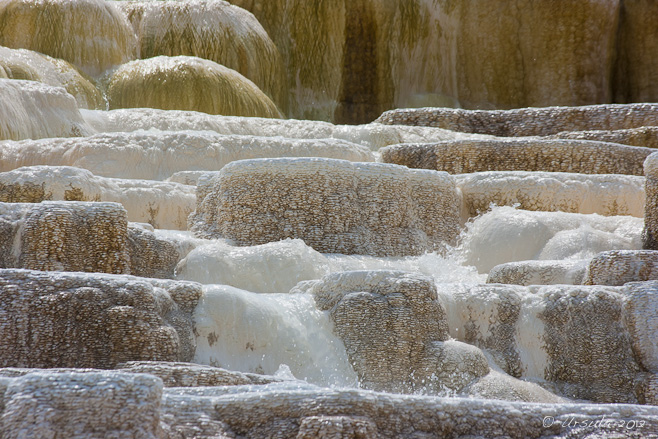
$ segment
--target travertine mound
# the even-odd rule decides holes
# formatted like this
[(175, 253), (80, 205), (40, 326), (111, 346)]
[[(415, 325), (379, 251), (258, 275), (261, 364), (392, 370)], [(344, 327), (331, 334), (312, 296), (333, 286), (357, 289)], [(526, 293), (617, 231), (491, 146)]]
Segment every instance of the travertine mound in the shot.
[(0, 140), (11, 139), (11, 140), (36, 139), (51, 137), (72, 137), (89, 135), (91, 129), (82, 118), (75, 99), (64, 88), (51, 86), (33, 81), (4, 79), (0, 78)]
[(20, 377), (5, 379), (0, 427), (5, 438), (41, 437), (63, 437), (79, 439), (93, 437), (112, 437), (149, 439), (164, 438), (160, 424), (161, 403), (163, 390), (162, 381), (152, 375), (109, 371), (36, 371)]
[(152, 230), (148, 230), (136, 224), (128, 225), (127, 244), (130, 255), (130, 275), (152, 278), (174, 278), (174, 270), (181, 258), (179, 253), (174, 244), (166, 240), (157, 238)]
[[(85, 138), (65, 139), (44, 139), (37, 141), (5, 142), (0, 149), (0, 171), (8, 171), (24, 166), (42, 165), (59, 166), (73, 166), (86, 169), (98, 176), (133, 179), (164, 180), (177, 172), (194, 170), (217, 171), (232, 161), (246, 159), (266, 157), (325, 157), (356, 161), (374, 161), (374, 155), (365, 147), (346, 141), (334, 139), (313, 140), (247, 136), (240, 135), (228, 136), (205, 131), (160, 132), (154, 130), (126, 133), (112, 133), (100, 134)], [(174, 188), (170, 185), (155, 183), (155, 187)], [(128, 189), (129, 183), (121, 183), (122, 189)], [(166, 215), (176, 215), (175, 211)], [(132, 182), (137, 185), (146, 183)], [(146, 217), (143, 222), (150, 221)]]
[(0, 270), (0, 366), (5, 367), (78, 367), (113, 368), (120, 363), (137, 360), (188, 361), (192, 359), (196, 346), (191, 315), (202, 293), (200, 284), (100, 274), (41, 272), (25, 270)]
[(493, 171), (528, 171), (561, 172), (588, 174), (619, 174), (644, 175), (643, 166), (644, 160), (656, 150), (649, 148), (636, 147), (610, 143), (561, 139), (512, 139), (508, 138), (487, 140), (471, 139), (441, 142), (432, 144), (405, 144), (390, 146), (381, 149), (382, 161), (406, 166), (413, 168), (434, 169), (454, 174)]
[(655, 334), (656, 325), (654, 301), (657, 287), (655, 282), (629, 284), (622, 287), (596, 286), (535, 286), (527, 287), (495, 284), (471, 286), (456, 284), (439, 285), (438, 297), (445, 309), (451, 334), (460, 341), (475, 345), (488, 352), (499, 367), (512, 376), (553, 382), (558, 393), (568, 397), (604, 403), (617, 402), (634, 403), (656, 397), (648, 386), (635, 386), (648, 378), (646, 372), (656, 373), (655, 354), (658, 350), (654, 339), (648, 334)]
[(0, 45), (15, 48), (23, 48), (36, 51), (68, 61), (89, 75), (96, 76), (112, 66), (121, 64), (134, 57), (136, 46), (135, 35), (129, 23), (112, 2), (100, 0), (6, 0), (0, 3)]
[(141, 58), (150, 58), (161, 55), (169, 56), (188, 55), (210, 60), (236, 71), (252, 81), (277, 103), (278, 107), (285, 110), (287, 103), (285, 75), (281, 58), (278, 50), (266, 32), (253, 15), (245, 10), (221, 0), (213, 0), (205, 1), (194, 0), (185, 2), (175, 1), (157, 1), (119, 2), (115, 4), (126, 13), (137, 35)]
[(526, 286), (533, 285), (571, 284), (575, 285), (582, 284), (585, 277), (589, 260), (536, 260), (511, 262), (495, 266), (489, 272), (487, 279), (487, 283), (496, 283), (522, 285)]
[(658, 280), (658, 251), (650, 250), (616, 250), (601, 253), (592, 259), (589, 265), (586, 278), (583, 283), (589, 285), (606, 285), (619, 286), (629, 282), (645, 281), (652, 280)]
[(643, 233), (643, 248), (654, 250), (658, 250), (658, 154), (651, 154), (646, 160), (644, 164), (644, 172), (646, 177), (645, 190), (646, 194), (645, 215), (645, 227)]
[(556, 138), (597, 141), (613, 143), (618, 143), (633, 146), (639, 146), (653, 148), (658, 148), (658, 126), (641, 126), (643, 127), (614, 130), (600, 130), (578, 131), (565, 131), (548, 137)]
[(490, 171), (456, 175), (455, 179), (462, 193), (466, 208), (471, 218), (490, 209), (491, 204), (502, 206), (512, 206), (517, 205), (519, 209), (538, 211), (558, 211), (588, 214), (593, 213), (608, 216), (621, 215), (644, 216), (645, 195), (644, 190), (645, 179), (637, 176), (607, 174), (601, 175), (552, 172)]
[(200, 58), (187, 56), (177, 56), (173, 57), (159, 56), (153, 58), (132, 61), (121, 66), (111, 73), (107, 81), (107, 94), (110, 109), (148, 107), (166, 110), (188, 110), (216, 114), (239, 116), (279, 118), (281, 114), (274, 103), (252, 82), (237, 72), (214, 62)]
[(118, 274), (129, 273), (130, 259), (126, 241), (127, 229), (126, 210), (116, 203), (54, 202), (45, 202), (37, 204), (17, 203), (0, 203), (0, 240), (2, 244), (2, 252), (0, 258), (0, 268), (22, 268), (40, 270), (72, 271), (114, 273)]
[(646, 126), (658, 126), (658, 104), (641, 103), (637, 104), (615, 104), (568, 107), (523, 108), (511, 110), (469, 110), (442, 108), (403, 109), (387, 111), (378, 118), (375, 122), (398, 125), (415, 125), (437, 127), (461, 132), (487, 134), (503, 137), (530, 136), (546, 136), (566, 131), (605, 130), (617, 130), (635, 128)]
[(468, 137), (489, 137), (478, 135), (466, 135), (438, 128), (397, 125), (386, 125), (375, 123), (363, 125), (336, 125), (326, 122), (306, 120), (260, 118), (216, 115), (189, 111), (162, 110), (149, 108), (136, 108), (105, 111), (90, 111), (84, 113), (85, 121), (99, 132), (126, 132), (155, 129), (162, 130), (207, 130), (226, 135), (240, 135), (266, 137), (281, 137), (297, 139), (340, 139), (365, 146), (375, 151), (384, 146), (402, 143), (424, 143)]
[(6, 78), (18, 80), (29, 80), (41, 82), (52, 86), (63, 87), (75, 97), (78, 107), (92, 109), (105, 107), (105, 102), (100, 92), (92, 82), (82, 75), (69, 63), (61, 59), (57, 59), (40, 53), (24, 49), (11, 49), (0, 46), (0, 78)]
[(433, 171), (409, 170), (401, 167), (375, 163), (354, 163), (340, 160), (304, 158), (292, 159), (246, 160), (230, 163), (221, 171), (199, 182), (197, 189), (197, 210), (190, 216), (189, 225), (197, 237), (210, 238), (224, 237), (233, 240), (240, 246), (263, 244), (288, 238), (298, 238), (321, 253), (362, 254), (380, 256), (394, 256), (415, 255), (439, 249), (445, 243), (453, 243), (460, 229), (461, 196), (450, 175)]
[[(118, 202), (127, 210), (127, 220), (134, 222), (146, 222), (157, 228), (185, 230), (187, 226), (187, 218), (194, 209), (195, 201), (195, 188), (178, 183), (107, 178), (96, 176), (87, 170), (74, 167), (40, 166), (18, 168), (12, 171), (0, 173), (0, 202), (15, 203), (36, 203), (47, 200)], [(85, 159), (91, 159), (90, 155), (85, 155)]]

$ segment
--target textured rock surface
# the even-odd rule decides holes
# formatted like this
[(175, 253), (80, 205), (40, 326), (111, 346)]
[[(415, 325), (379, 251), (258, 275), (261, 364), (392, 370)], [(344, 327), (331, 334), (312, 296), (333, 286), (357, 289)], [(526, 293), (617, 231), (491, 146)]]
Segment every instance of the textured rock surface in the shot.
[(548, 137), (580, 140), (586, 140), (617, 143), (634, 146), (640, 146), (652, 148), (658, 148), (658, 126), (643, 126), (638, 128), (634, 128), (614, 130), (567, 131), (562, 132)]
[(512, 110), (493, 110), (489, 111), (440, 108), (406, 109), (388, 111), (378, 118), (377, 122), (388, 124), (401, 124), (437, 127), (461, 132), (487, 134), (504, 137), (511, 136), (546, 136), (566, 131), (601, 130), (616, 130), (658, 125), (658, 104), (601, 105), (574, 107), (523, 108)]
[[(144, 222), (159, 228), (185, 230), (187, 226), (187, 218), (193, 210), (196, 201), (195, 188), (181, 184), (143, 180), (113, 179), (96, 176), (86, 170), (74, 167), (34, 166), (19, 168), (8, 172), (0, 173), (0, 202), (17, 203), (36, 203), (47, 200), (118, 202), (126, 209), (128, 220), (134, 222)], [(90, 155), (85, 155), (85, 159), (90, 159)]]
[(137, 35), (141, 58), (150, 58), (161, 55), (170, 56), (189, 55), (210, 60), (236, 71), (252, 81), (283, 109), (287, 106), (285, 76), (280, 54), (267, 33), (253, 15), (242, 9), (220, 0), (200, 1), (195, 0), (186, 2), (170, 1), (134, 2), (120, 2), (116, 3), (127, 15)]
[(477, 140), (472, 139), (442, 142), (433, 144), (408, 144), (389, 146), (381, 149), (382, 161), (407, 166), (413, 168), (433, 169), (448, 172), (452, 174), (492, 171), (528, 171), (561, 172), (588, 174), (619, 174), (644, 175), (643, 166), (644, 160), (655, 151), (650, 148), (634, 147), (611, 143), (558, 139), (508, 139)]
[(4, 438), (49, 437), (86, 438), (90, 437), (163, 438), (160, 422), (161, 401), (163, 389), (161, 380), (151, 375), (123, 373), (112, 371), (63, 371), (59, 372), (35, 371), (24, 376), (8, 379), (3, 399), (4, 409), (0, 418), (0, 424)]
[(490, 271), (487, 278), (487, 283), (497, 283), (521, 285), (528, 286), (526, 285), (582, 284), (586, 274), (588, 264), (588, 260), (532, 260), (528, 261), (511, 262), (495, 266)]
[(658, 305), (658, 281), (630, 283), (624, 287), (625, 296), (624, 309), (624, 316), (632, 336), (633, 350), (639, 363), (648, 371), (655, 375), (649, 378), (649, 384), (646, 389), (648, 393), (654, 401), (658, 400), (658, 396), (655, 376), (658, 372), (658, 341), (655, 335), (658, 328), (658, 312), (656, 312)]
[(25, 270), (0, 270), (0, 341), (2, 354), (0, 362), (1, 367), (79, 367), (112, 368), (119, 363), (135, 360), (189, 361), (194, 354), (196, 346), (191, 315), (202, 293), (200, 285), (193, 283), (96, 274), (40, 272)]
[(438, 128), (400, 125), (386, 125), (375, 123), (363, 125), (336, 125), (326, 122), (304, 120), (259, 118), (213, 115), (197, 112), (172, 110), (168, 111), (148, 108), (114, 110), (105, 112), (97, 111), (85, 112), (85, 120), (99, 132), (125, 132), (154, 129), (163, 130), (208, 130), (227, 135), (241, 135), (265, 137), (281, 137), (297, 139), (339, 139), (365, 146), (375, 151), (384, 146), (402, 143), (424, 143), (468, 137), (487, 137), (479, 135), (466, 135)]
[(645, 227), (643, 233), (643, 248), (654, 250), (658, 250), (658, 154), (651, 154), (646, 160), (644, 164), (644, 172), (646, 177), (645, 184), (646, 199), (645, 210)]
[(4, 47), (0, 47), (0, 77), (18, 80), (29, 80), (41, 82), (52, 86), (63, 87), (76, 98), (77, 103), (80, 108), (105, 108), (105, 102), (99, 90), (87, 78), (83, 76), (70, 64), (63, 60), (50, 57), (37, 52), (23, 49), (11, 49)]
[(108, 77), (107, 92), (109, 107), (113, 109), (148, 107), (169, 110), (189, 110), (215, 114), (257, 117), (280, 117), (281, 115), (275, 104), (252, 82), (237, 72), (214, 62), (197, 57), (183, 56), (170, 57), (160, 56), (152, 58), (132, 61), (121, 66)]
[(488, 171), (454, 176), (462, 193), (466, 209), (471, 217), (487, 211), (492, 203), (499, 206), (510, 206), (517, 205), (522, 210), (571, 212), (584, 214), (595, 213), (607, 216), (621, 215), (644, 216), (645, 195), (644, 190), (645, 179), (639, 176), (578, 174), (571, 173), (508, 171)]
[(174, 274), (174, 270), (181, 257), (175, 245), (167, 240), (159, 239), (153, 232), (137, 224), (128, 225), (127, 244), (130, 256), (130, 275), (152, 278), (173, 278)]
[[(655, 358), (655, 343), (649, 336), (655, 329), (655, 319), (648, 317), (655, 313), (654, 299), (656, 288), (655, 283), (638, 283), (623, 287), (591, 286), (536, 286), (526, 287), (496, 284), (472, 286), (449, 284), (439, 286), (439, 300), (445, 307), (451, 334), (461, 341), (475, 345), (488, 352), (501, 369), (513, 376), (552, 382), (559, 393), (571, 398), (592, 400), (598, 402), (614, 402), (635, 403), (645, 397), (635, 384), (643, 379), (646, 366), (637, 360)], [(628, 313), (634, 314), (635, 324), (629, 324)]]
[(319, 252), (387, 256), (413, 255), (438, 249), (445, 243), (453, 242), (459, 232), (461, 198), (452, 178), (444, 173), (410, 170), (392, 165), (360, 163), (326, 159), (275, 159), (271, 160), (248, 160), (232, 163), (213, 176), (209, 174), (197, 185), (197, 209), (190, 217), (190, 229), (200, 238), (224, 237), (233, 240), (239, 245), (256, 245), (288, 238), (299, 238)]
[(126, 241), (127, 233), (126, 211), (117, 203), (51, 202), (45, 202), (37, 204), (17, 203), (0, 203), (0, 213), (1, 239), (3, 246), (0, 268), (24, 268), (28, 269), (114, 273), (119, 274), (129, 273), (130, 259)]
[(658, 280), (658, 251), (650, 250), (616, 250), (601, 253), (592, 259), (589, 265), (586, 278), (583, 283), (589, 285), (606, 285), (619, 286), (628, 282), (632, 282), (654, 280)]
[(50, 86), (33, 81), (0, 79), (0, 140), (10, 139), (14, 140), (47, 138), (48, 137), (71, 137), (88, 135), (91, 130), (84, 121), (79, 111), (74, 97), (66, 92), (64, 88)]
[(311, 140), (259, 137), (247, 135), (225, 135), (201, 131), (164, 132), (150, 131), (140, 131), (128, 133), (112, 133), (100, 134), (85, 138), (65, 139), (46, 139), (35, 141), (5, 142), (0, 150), (0, 171), (9, 171), (23, 166), (44, 165), (73, 166), (86, 169), (99, 176), (133, 179), (163, 180), (180, 171), (202, 170), (213, 171), (219, 170), (231, 161), (251, 158), (288, 156), (295, 157), (325, 157), (357, 161), (374, 161), (374, 156), (367, 148), (347, 141), (333, 139)]
[(0, 3), (0, 45), (15, 48), (23, 48), (37, 51), (58, 58), (64, 59), (76, 66), (86, 73), (93, 76), (98, 75), (110, 67), (120, 64), (134, 57), (136, 46), (135, 36), (126, 18), (115, 8), (114, 3), (101, 0), (43, 0), (39, 1), (23, 0), (7, 0)]

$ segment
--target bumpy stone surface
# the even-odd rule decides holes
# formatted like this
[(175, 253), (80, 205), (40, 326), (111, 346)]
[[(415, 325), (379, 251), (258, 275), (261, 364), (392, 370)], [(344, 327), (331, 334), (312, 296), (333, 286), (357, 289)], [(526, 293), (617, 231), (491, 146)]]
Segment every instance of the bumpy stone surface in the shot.
[(100, 0), (43, 0), (39, 1), (23, 0), (10, 0), (0, 3), (0, 45), (15, 48), (24, 48), (34, 50), (58, 58), (65, 59), (86, 73), (93, 76), (98, 75), (112, 66), (120, 64), (134, 57), (136, 46), (135, 36), (126, 18), (115, 8), (114, 3)]
[(271, 160), (248, 160), (231, 163), (216, 175), (208, 174), (197, 186), (197, 210), (190, 216), (189, 227), (200, 238), (224, 237), (233, 240), (239, 245), (256, 245), (288, 238), (299, 238), (319, 252), (387, 256), (413, 255), (438, 249), (443, 243), (453, 242), (459, 232), (461, 198), (452, 178), (444, 173), (410, 170), (400, 167), (382, 164), (356, 163), (326, 159), (275, 159)]
[[(360, 383), (366, 388), (391, 391), (410, 391), (415, 387), (411, 377), (415, 375), (419, 383), (424, 378), (428, 378), (431, 373), (420, 369), (424, 358), (430, 356), (430, 343), (448, 340), (445, 312), (436, 300), (436, 290), (430, 278), (399, 272), (368, 272), (353, 272), (330, 274), (315, 283), (306, 291), (314, 296), (319, 309), (329, 312), (335, 326), (334, 330), (344, 342), (351, 363), (359, 376)], [(488, 372), (486, 361), (482, 375)]]
[(270, 398), (256, 390), (248, 393), (208, 395), (201, 397), (182, 394), (176, 389), (165, 389), (163, 405), (164, 418), (172, 428), (193, 429), (196, 423), (196, 437), (259, 437), (295, 438), (318, 437), (315, 432), (323, 432), (321, 437), (342, 438), (381, 437), (386, 438), (502, 437), (523, 439), (534, 438), (610, 437), (629, 438), (638, 437), (655, 439), (658, 435), (658, 408), (643, 406), (576, 404), (540, 404), (457, 398), (442, 398), (374, 393), (361, 390), (329, 389), (306, 389), (281, 391)]
[[(458, 340), (475, 345), (489, 352), (496, 363), (511, 376), (544, 380), (554, 383), (559, 394), (572, 398), (603, 402), (635, 403), (646, 398), (636, 386), (647, 367), (635, 359), (655, 359), (655, 342), (647, 335), (655, 332), (655, 322), (648, 318), (654, 310), (655, 283), (638, 283), (623, 287), (595, 286), (536, 286), (526, 287), (498, 284), (471, 286), (454, 284), (439, 286), (439, 299), (445, 307), (451, 332)], [(635, 324), (629, 324), (628, 312), (635, 316)]]
[(645, 190), (646, 194), (645, 215), (645, 227), (643, 233), (643, 249), (658, 250), (658, 153), (649, 155), (644, 164), (644, 172), (646, 177)]
[[(633, 347), (634, 352), (642, 366), (654, 375), (658, 373), (658, 340), (656, 336), (658, 329), (658, 282), (652, 281), (627, 284), (624, 290), (625, 294), (624, 311), (626, 321), (632, 335)], [(658, 399), (656, 380), (655, 376), (650, 379), (650, 390), (654, 400)]]
[(188, 361), (193, 357), (196, 346), (191, 315), (202, 293), (200, 284), (97, 274), (39, 272), (24, 270), (0, 270), (0, 366), (5, 367), (80, 367), (113, 368), (119, 363), (136, 360)]
[(590, 214), (595, 213), (608, 216), (621, 215), (644, 216), (645, 195), (644, 190), (645, 179), (639, 176), (578, 174), (553, 172), (491, 171), (457, 175), (455, 177), (458, 186), (461, 190), (466, 208), (471, 217), (487, 211), (492, 203), (499, 206), (510, 206), (517, 205), (520, 209), (538, 211), (557, 211)]
[(580, 140), (586, 140), (617, 143), (634, 146), (638, 146), (654, 148), (658, 148), (658, 126), (641, 126), (643, 127), (625, 129), (613, 130), (568, 131), (559, 133), (548, 137)]
[(152, 375), (126, 373), (111, 371), (63, 371), (59, 372), (35, 371), (24, 376), (8, 379), (3, 399), (4, 407), (0, 420), (3, 437), (14, 439), (30, 437), (63, 437), (80, 439), (92, 437), (107, 437), (143, 439), (164, 438), (159, 421), (163, 388), (162, 381)]
[(112, 72), (108, 80), (107, 93), (109, 106), (113, 109), (120, 108), (150, 107), (168, 110), (189, 110), (215, 114), (257, 117), (280, 117), (281, 114), (272, 100), (252, 82), (236, 71), (211, 61), (196, 57), (184, 56), (167, 57), (159, 56), (143, 60), (136, 60), (125, 64)]
[(566, 131), (601, 130), (615, 130), (635, 128), (646, 126), (658, 126), (658, 104), (616, 104), (573, 107), (524, 108), (512, 110), (492, 110), (488, 111), (439, 108), (407, 109), (390, 110), (376, 120), (381, 123), (432, 126), (461, 132), (487, 134), (504, 137), (513, 136), (546, 136)]
[(88, 135), (92, 131), (82, 118), (74, 97), (66, 92), (64, 88), (51, 86), (33, 81), (4, 79), (0, 77), (0, 140), (9, 139), (13, 140), (46, 138), (55, 137), (71, 137)]
[(210, 60), (237, 71), (252, 81), (279, 105), (284, 104), (281, 108), (285, 109), (287, 100), (283, 66), (279, 52), (267, 33), (253, 15), (246, 11), (221, 0), (200, 1), (193, 0), (184, 2), (172, 1), (138, 2), (117, 2), (116, 5), (126, 13), (137, 35), (141, 58), (149, 58), (161, 55), (171, 56), (190, 55)]
[[(36, 203), (47, 200), (119, 202), (126, 209), (128, 220), (134, 222), (146, 222), (157, 228), (185, 230), (187, 225), (187, 218), (193, 209), (196, 201), (194, 188), (189, 186), (172, 182), (160, 182), (144, 180), (106, 178), (94, 175), (87, 170), (74, 167), (58, 166), (33, 166), (19, 168), (12, 171), (0, 173), (0, 202), (21, 203)], [(86, 160), (90, 159), (89, 155), (85, 155)]]
[(569, 260), (560, 261), (552, 260), (531, 260), (527, 261), (511, 262), (495, 266), (490, 271), (487, 278), (487, 283), (497, 283), (523, 285), (578, 284), (582, 284), (586, 274), (588, 261), (584, 260), (571, 261)]
[(127, 243), (130, 256), (130, 275), (152, 278), (173, 278), (174, 274), (174, 270), (181, 257), (175, 245), (166, 240), (157, 238), (153, 231), (136, 224), (130, 224), (128, 228)]
[(72, 65), (62, 59), (58, 59), (33, 51), (22, 49), (11, 49), (4, 47), (0, 47), (0, 77), (18, 80), (27, 80), (38, 81), (52, 86), (63, 87), (75, 98), (79, 107), (84, 108), (104, 108), (105, 104), (100, 91), (87, 78), (82, 76)]
[(615, 250), (601, 253), (592, 259), (588, 266), (587, 275), (583, 283), (589, 285), (606, 285), (619, 286), (629, 282), (645, 281), (652, 280), (658, 280), (658, 251), (650, 250)]
[(3, 249), (0, 267), (7, 268), (13, 267), (40, 270), (99, 272), (120, 274), (129, 273), (130, 267), (130, 259), (126, 241), (127, 233), (126, 211), (118, 203), (50, 202), (37, 203), (39, 204), (15, 203), (0, 203), (0, 240), (3, 244)]
[[(87, 169), (97, 176), (132, 179), (165, 180), (180, 171), (217, 171), (232, 161), (244, 159), (278, 157), (324, 157), (356, 161), (376, 161), (373, 153), (366, 147), (338, 139), (291, 139), (280, 137), (259, 137), (251, 135), (225, 135), (204, 131), (163, 131), (150, 130), (127, 133), (105, 133), (84, 138), (29, 140), (18, 142), (5, 142), (0, 150), (0, 171), (5, 172), (30, 165), (70, 166)], [(141, 182), (124, 182), (113, 180), (119, 187), (118, 192), (128, 192), (122, 197), (130, 199), (130, 194), (136, 194), (142, 187), (145, 191), (149, 187), (154, 189), (153, 197), (161, 204), (169, 197), (158, 196), (159, 191), (165, 189), (174, 195), (176, 186)], [(250, 118), (236, 118), (235, 123), (240, 124)], [(74, 171), (69, 169), (66, 178), (74, 178)], [(148, 206), (142, 206), (141, 211), (145, 210)], [(175, 215), (174, 211), (166, 215)]]
[(592, 174), (620, 174), (643, 175), (643, 161), (655, 151), (650, 148), (635, 147), (609, 143), (560, 139), (549, 140), (543, 139), (511, 139), (477, 140), (473, 139), (444, 142), (432, 144), (410, 144), (390, 146), (381, 149), (382, 161), (415, 168), (432, 169), (448, 172), (452, 174), (492, 171), (535, 171)]

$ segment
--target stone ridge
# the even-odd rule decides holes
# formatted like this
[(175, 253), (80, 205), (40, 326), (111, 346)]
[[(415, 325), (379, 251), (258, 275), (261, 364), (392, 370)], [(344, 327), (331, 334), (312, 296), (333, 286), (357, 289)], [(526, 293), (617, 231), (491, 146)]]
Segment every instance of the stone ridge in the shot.
[(354, 163), (341, 160), (305, 158), (236, 161), (228, 165), (219, 173), (208, 174), (197, 183), (197, 210), (190, 216), (189, 227), (198, 238), (228, 238), (240, 246), (262, 244), (289, 238), (299, 238), (319, 252), (384, 256), (416, 255), (439, 249), (446, 243), (454, 243), (460, 229), (461, 196), (452, 177), (444, 173), (410, 169), (379, 163)]

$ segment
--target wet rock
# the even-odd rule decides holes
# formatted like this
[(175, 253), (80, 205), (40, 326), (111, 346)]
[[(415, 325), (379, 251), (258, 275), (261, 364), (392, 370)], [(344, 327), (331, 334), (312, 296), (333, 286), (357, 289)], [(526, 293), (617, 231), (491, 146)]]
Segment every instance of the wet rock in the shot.
[(570, 284), (578, 285), (582, 283), (586, 275), (589, 260), (588, 259), (574, 261), (570, 260), (565, 261), (559, 260), (536, 260), (511, 262), (495, 266), (490, 271), (487, 278), (487, 283), (496, 283), (522, 285), (526, 286), (533, 285)]

